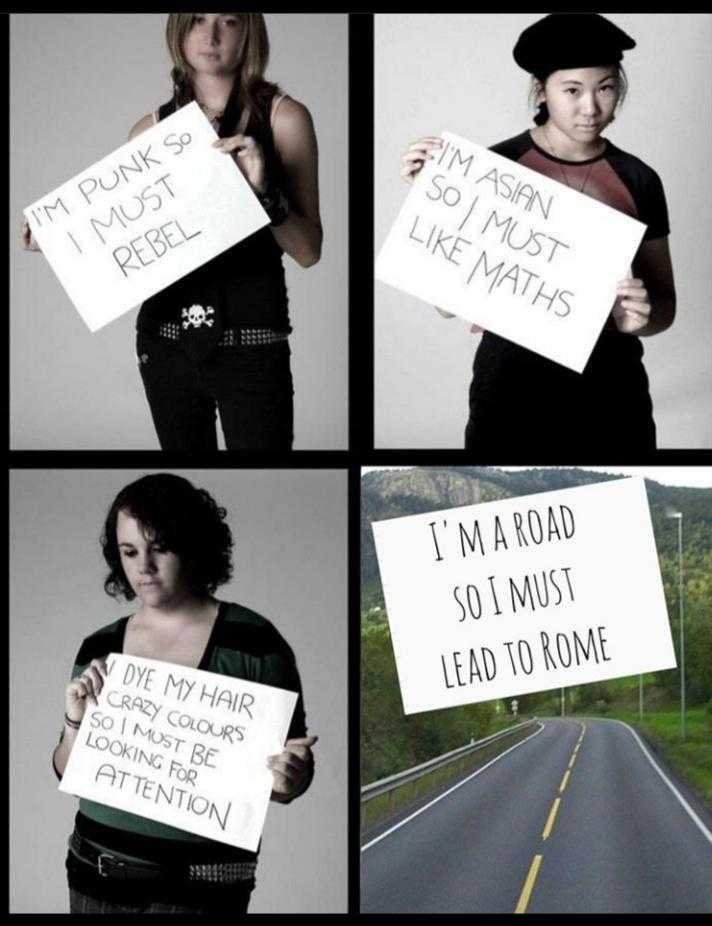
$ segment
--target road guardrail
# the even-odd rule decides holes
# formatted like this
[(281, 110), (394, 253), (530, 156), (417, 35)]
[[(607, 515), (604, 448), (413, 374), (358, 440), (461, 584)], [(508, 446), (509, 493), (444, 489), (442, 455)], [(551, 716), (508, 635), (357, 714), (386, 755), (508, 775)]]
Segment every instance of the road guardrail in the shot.
[(538, 718), (534, 717), (528, 720), (505, 729), (476, 742), (470, 743), (416, 766), (361, 787), (361, 800), (362, 804), (378, 796), (394, 790), (399, 787), (460, 759), (469, 754), (477, 751), (492, 743), (536, 722)]

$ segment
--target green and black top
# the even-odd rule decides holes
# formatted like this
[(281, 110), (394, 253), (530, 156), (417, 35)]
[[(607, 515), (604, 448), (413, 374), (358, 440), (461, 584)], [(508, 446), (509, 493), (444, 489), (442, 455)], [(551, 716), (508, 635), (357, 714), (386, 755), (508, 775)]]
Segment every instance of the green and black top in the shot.
[[(287, 738), (306, 736), (306, 724), (300, 681), (293, 652), (284, 639), (270, 622), (255, 612), (236, 603), (220, 602), (216, 621), (198, 669), (295, 691), (299, 695)], [(75, 822), (77, 833), (108, 852), (115, 852), (124, 857), (167, 864), (174, 863), (204, 864), (219, 862), (255, 861), (257, 853), (234, 847), (125, 811), (81, 798)], [(92, 634), (83, 641), (73, 667), (72, 678), (79, 676), (92, 659), (123, 652), (125, 630), (129, 617), (124, 617)], [(85, 891), (102, 883), (92, 872), (78, 871), (75, 865), (68, 864), (69, 885)]]

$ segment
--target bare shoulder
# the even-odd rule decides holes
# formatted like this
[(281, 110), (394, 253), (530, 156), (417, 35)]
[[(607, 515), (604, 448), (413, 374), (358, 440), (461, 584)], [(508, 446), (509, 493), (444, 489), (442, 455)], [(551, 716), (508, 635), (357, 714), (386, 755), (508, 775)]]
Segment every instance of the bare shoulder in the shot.
[(154, 125), (154, 117), (151, 112), (140, 119), (131, 129), (129, 133), (129, 140), (130, 140), (150, 128)]
[(313, 120), (307, 107), (296, 99), (286, 95), (277, 102), (273, 118), (273, 131), (276, 136), (291, 136), (302, 133), (313, 134)]

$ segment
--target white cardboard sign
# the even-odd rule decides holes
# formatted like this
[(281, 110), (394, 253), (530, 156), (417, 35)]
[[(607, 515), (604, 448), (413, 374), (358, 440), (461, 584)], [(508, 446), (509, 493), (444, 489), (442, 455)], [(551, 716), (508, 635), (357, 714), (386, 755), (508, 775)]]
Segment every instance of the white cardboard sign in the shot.
[(376, 522), (372, 525), (405, 714), (672, 668), (676, 664), (644, 481), (640, 476), (608, 482)]
[(578, 372), (582, 372), (614, 302), (617, 282), (625, 278), (647, 226), (580, 192), (451, 133), (442, 132), (443, 148), (422, 168), (376, 260), (376, 278), (433, 305), (437, 305)]
[(107, 660), (108, 679), (98, 698), (98, 706), (88, 705), (62, 779), (59, 790), (150, 818), (220, 842), (256, 851), (261, 836), (273, 782), (272, 773), (265, 763), (268, 756), (282, 752), (298, 694), (271, 686), (163, 662), (121, 654), (110, 654)]
[(91, 331), (95, 331), (269, 223), (269, 218), (231, 157), (211, 147), (217, 135), (195, 101), (160, 122), (26, 208), (24, 214), (39, 245), (69, 297)]

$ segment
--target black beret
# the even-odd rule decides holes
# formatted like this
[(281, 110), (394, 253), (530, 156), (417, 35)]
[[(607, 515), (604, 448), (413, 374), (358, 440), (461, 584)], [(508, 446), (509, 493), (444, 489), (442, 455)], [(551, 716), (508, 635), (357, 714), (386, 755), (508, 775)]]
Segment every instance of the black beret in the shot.
[(623, 58), (623, 51), (635, 48), (636, 42), (622, 30), (601, 15), (593, 13), (552, 13), (531, 25), (521, 33), (513, 51), (514, 60), (523, 69), (541, 79), (557, 70), (610, 65), (617, 63)]

